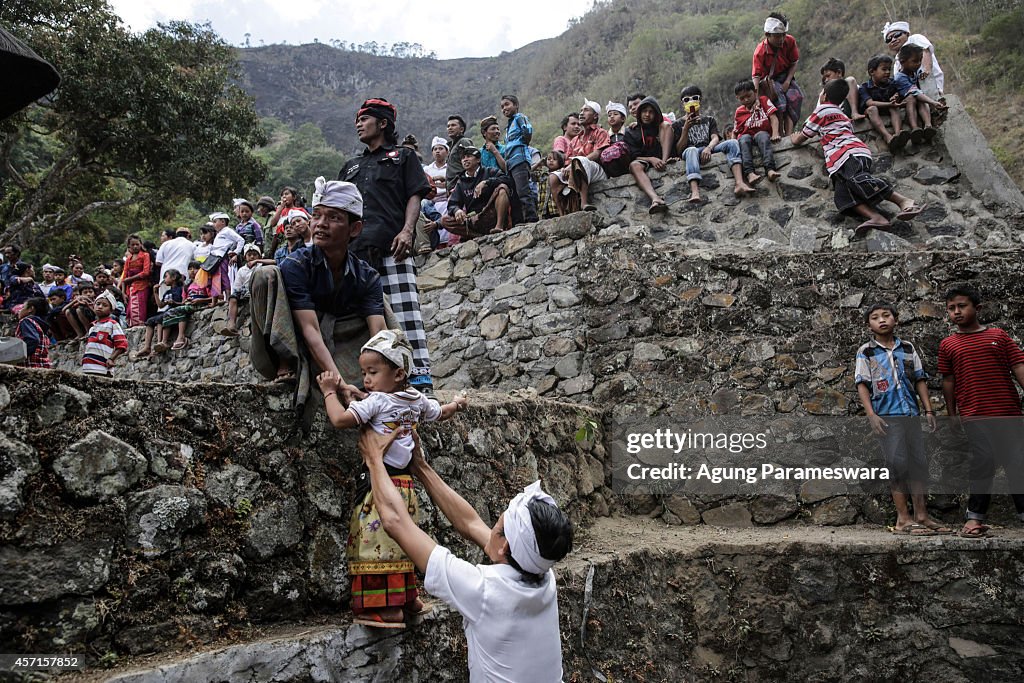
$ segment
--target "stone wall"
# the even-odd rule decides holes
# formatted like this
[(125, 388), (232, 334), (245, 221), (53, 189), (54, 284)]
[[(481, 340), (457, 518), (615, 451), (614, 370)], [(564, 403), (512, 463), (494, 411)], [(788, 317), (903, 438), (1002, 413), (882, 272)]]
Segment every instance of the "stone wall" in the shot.
[[(337, 432), (318, 419), (308, 434), (300, 434), (286, 387), (106, 380), (55, 371), (33, 371), (0, 366), (0, 647), (7, 652), (108, 652), (121, 655), (164, 650), (237, 634), (246, 625), (346, 612), (349, 584), (344, 552), (353, 478), (360, 468), (354, 432)], [(590, 412), (575, 406), (477, 394), (471, 409), (451, 421), (423, 427), (424, 441), (438, 472), (455, 483), (486, 520), (495, 520), (513, 494), (538, 476), (581, 527), (593, 516), (609, 514), (616, 504), (604, 483), (603, 446), (589, 441), (577, 442), (573, 435)], [(438, 517), (421, 493), (426, 506), (422, 526), (466, 558), (479, 558)]]

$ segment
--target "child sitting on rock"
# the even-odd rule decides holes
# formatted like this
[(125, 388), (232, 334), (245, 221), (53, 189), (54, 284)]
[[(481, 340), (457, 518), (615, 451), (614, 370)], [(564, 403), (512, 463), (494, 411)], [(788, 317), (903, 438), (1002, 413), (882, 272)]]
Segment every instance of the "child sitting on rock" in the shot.
[(118, 357), (128, 350), (128, 340), (121, 326), (111, 315), (116, 304), (113, 294), (105, 291), (96, 297), (94, 304), (95, 319), (90, 327), (82, 358), (82, 369), (83, 373), (110, 377), (111, 368)]
[[(876, 55), (869, 60), (868, 65), (869, 79), (859, 86), (861, 111), (866, 115), (875, 131), (879, 133), (891, 153), (895, 154), (902, 150), (910, 140), (910, 132), (902, 130), (901, 109), (904, 105), (895, 81), (891, 78), (893, 66), (893, 59), (887, 55)], [(888, 131), (882, 114), (888, 115), (892, 128), (892, 133)]]
[(689, 202), (698, 204), (701, 200), (698, 183), (702, 180), (701, 164), (707, 163), (714, 152), (724, 152), (735, 179), (734, 195), (740, 196), (755, 192), (745, 181), (742, 170), (742, 160), (738, 143), (734, 140), (722, 141), (719, 135), (717, 122), (714, 117), (700, 115), (702, 91), (697, 85), (690, 85), (683, 89), (680, 96), (681, 118), (672, 124), (676, 141), (674, 146), (675, 152), (685, 161), (686, 175), (691, 191)]
[(253, 271), (261, 265), (261, 249), (254, 244), (247, 244), (243, 251), (243, 256), (246, 264), (237, 271), (230, 294), (228, 316), (225, 326), (220, 333), (225, 336), (236, 337), (239, 333), (236, 325), (239, 303), (249, 299), (249, 284)]
[(161, 353), (167, 350), (170, 339), (170, 331), (173, 327), (177, 327), (177, 337), (171, 349), (176, 351), (185, 349), (189, 345), (190, 341), (186, 335), (187, 325), (193, 313), (209, 304), (213, 301), (208, 285), (199, 284), (196, 277), (200, 270), (200, 264), (193, 262), (189, 266), (190, 283), (186, 286), (186, 302), (179, 306), (173, 307), (166, 314), (161, 324), (161, 339), (154, 347), (154, 352)]
[(850, 93), (840, 106), (843, 112), (855, 122), (866, 117), (861, 111), (858, 100), (859, 96), (858, 84), (855, 78), (845, 76), (845, 63), (834, 57), (830, 57), (820, 68), (822, 89), (818, 99), (818, 105), (824, 103), (824, 85), (830, 81), (844, 78), (850, 86)]
[(817, 107), (806, 122), (802, 131), (793, 133), (789, 140), (795, 145), (800, 145), (817, 136), (821, 136), (826, 168), (835, 190), (835, 203), (838, 210), (847, 215), (867, 219), (856, 228), (857, 235), (873, 229), (884, 229), (890, 226), (889, 220), (877, 211), (877, 205), (885, 199), (899, 206), (898, 220), (908, 220), (924, 210), (911, 199), (896, 193), (886, 180), (871, 175), (872, 157), (869, 148), (854, 134), (851, 120), (838, 107), (848, 94), (849, 84), (844, 80), (834, 80), (825, 85), (825, 103)]
[[(389, 435), (396, 430), (404, 430), (384, 455), (384, 462), (395, 486), (399, 489), (414, 520), (418, 517), (417, 500), (408, 468), (415, 444), (411, 433), (421, 421), (446, 420), (467, 406), (467, 399), (461, 396), (443, 406), (409, 386), (408, 380), (413, 367), (412, 347), (399, 331), (383, 330), (370, 339), (361, 349), (359, 360), (363, 375), (363, 385), (369, 396), (344, 407), (338, 392), (342, 378), (334, 371), (321, 373), (316, 379), (324, 396), (327, 415), (334, 428), (345, 429), (368, 425), (379, 434)], [(404, 628), (405, 612), (420, 613), (424, 608), (418, 597), (413, 563), (383, 529), (375, 506), (365, 468), (357, 483), (357, 507), (353, 510), (347, 547), (349, 572), (352, 576), (352, 607), (358, 624), (386, 628)]]
[(753, 146), (756, 144), (760, 151), (763, 165), (769, 181), (774, 182), (781, 176), (776, 169), (772, 144), (780, 140), (780, 124), (778, 112), (772, 103), (766, 96), (758, 96), (753, 81), (745, 80), (735, 84), (734, 93), (740, 104), (734, 112), (734, 133), (740, 149), (742, 168), (747, 185), (754, 186), (764, 178), (755, 172), (753, 158)]
[[(94, 301), (96, 297), (95, 287), (91, 282), (83, 281), (75, 287), (75, 294), (63, 309), (64, 318), (73, 330), (75, 338), (79, 340), (85, 340), (92, 323), (95, 319), (94, 306)], [(115, 306), (112, 301), (112, 308)]]
[(18, 311), (18, 323), (15, 336), (25, 342), (27, 355), (26, 366), (37, 368), (53, 368), (49, 356), (49, 348), (50, 344), (48, 326), (45, 319), (49, 312), (49, 305), (46, 299), (42, 297), (32, 297)]
[(184, 278), (176, 269), (168, 269), (164, 275), (164, 283), (166, 290), (161, 299), (161, 306), (157, 313), (145, 320), (146, 331), (142, 348), (131, 356), (131, 360), (142, 360), (151, 354), (152, 341), (157, 328), (161, 330), (159, 340), (166, 349), (166, 343), (169, 336), (169, 330), (165, 332), (162, 324), (168, 312), (173, 308), (182, 304), (184, 295)]
[(901, 67), (895, 78), (895, 82), (900, 96), (905, 104), (911, 139), (915, 146), (932, 142), (938, 131), (933, 127), (932, 110), (945, 111), (948, 105), (932, 98), (923, 92), (920, 87), (920, 70), (924, 52), (920, 46), (907, 43), (899, 50), (898, 57)]

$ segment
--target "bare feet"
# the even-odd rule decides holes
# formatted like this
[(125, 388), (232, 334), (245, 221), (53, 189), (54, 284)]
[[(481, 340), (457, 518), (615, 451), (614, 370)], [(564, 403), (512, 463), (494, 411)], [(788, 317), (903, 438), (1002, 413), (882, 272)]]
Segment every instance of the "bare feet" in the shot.
[(756, 194), (756, 190), (745, 183), (737, 183), (734, 189), (734, 193), (737, 197), (741, 197), (752, 194)]
[(747, 184), (752, 187), (755, 186), (763, 180), (763, 177), (759, 175), (755, 172), (747, 173), (746, 180)]
[(767, 178), (770, 182), (774, 183), (781, 177), (781, 173), (773, 169), (767, 171)]
[(700, 203), (702, 200), (699, 193), (695, 192), (690, 195), (688, 202), (690, 203)]

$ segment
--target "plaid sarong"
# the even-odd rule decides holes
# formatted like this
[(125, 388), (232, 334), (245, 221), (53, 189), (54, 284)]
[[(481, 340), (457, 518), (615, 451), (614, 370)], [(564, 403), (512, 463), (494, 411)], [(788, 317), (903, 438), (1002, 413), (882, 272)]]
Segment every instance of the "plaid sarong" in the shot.
[(430, 362), (425, 331), (419, 306), (415, 264), (410, 257), (398, 263), (391, 255), (384, 257), (380, 274), (384, 290), (399, 325), (412, 346), (414, 365), (412, 375), (430, 375)]

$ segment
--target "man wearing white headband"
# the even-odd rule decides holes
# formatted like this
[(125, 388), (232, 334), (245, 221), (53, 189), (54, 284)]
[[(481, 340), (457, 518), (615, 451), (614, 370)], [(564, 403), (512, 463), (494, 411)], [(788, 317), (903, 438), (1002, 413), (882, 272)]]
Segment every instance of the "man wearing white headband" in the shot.
[(450, 149), (448, 141), (443, 137), (435, 136), (432, 141), (431, 151), (433, 162), (422, 167), (435, 190), (435, 195), (433, 199), (424, 199), (421, 204), (422, 212), (429, 222), (425, 227), (431, 232), (429, 236), (431, 249), (449, 242), (450, 237), (449, 232), (440, 226), (440, 220), (447, 211), (449, 196), (450, 196), (447, 182), (448, 172), (448, 160)]
[[(940, 97), (944, 91), (944, 74), (935, 57), (933, 44), (923, 34), (912, 34), (909, 23), (904, 21), (897, 21), (885, 24), (882, 30), (882, 35), (889, 52), (895, 59), (901, 48), (906, 44), (917, 45), (924, 50), (919, 75), (922, 91), (934, 98)], [(894, 70), (894, 76), (901, 68), (897, 60)]]
[[(768, 96), (779, 111), (780, 120), (783, 125), (785, 135), (790, 135), (793, 131), (795, 124), (800, 118), (803, 94), (794, 77), (800, 56), (798, 45), (793, 36), (788, 33), (789, 23), (784, 15), (774, 12), (766, 18), (764, 25), (764, 39), (759, 42), (753, 53), (751, 77), (757, 92)], [(769, 86), (770, 94), (761, 91), (762, 84)]]
[(573, 525), (537, 481), (515, 496), (492, 529), (488, 527), (470, 504), (446, 484), (424, 459), (418, 446), (411, 464), (412, 473), (422, 484), (436, 505), (462, 536), (482, 548), (492, 564), (476, 566), (457, 557), (416, 526), (389, 477), (382, 458), (396, 433), (387, 439), (369, 430), (362, 430), (359, 445), (371, 477), (373, 500), (385, 529), (425, 575), (424, 588), (463, 614), (471, 682), (551, 683), (562, 682), (562, 664), (555, 575), (551, 567), (573, 549)]

